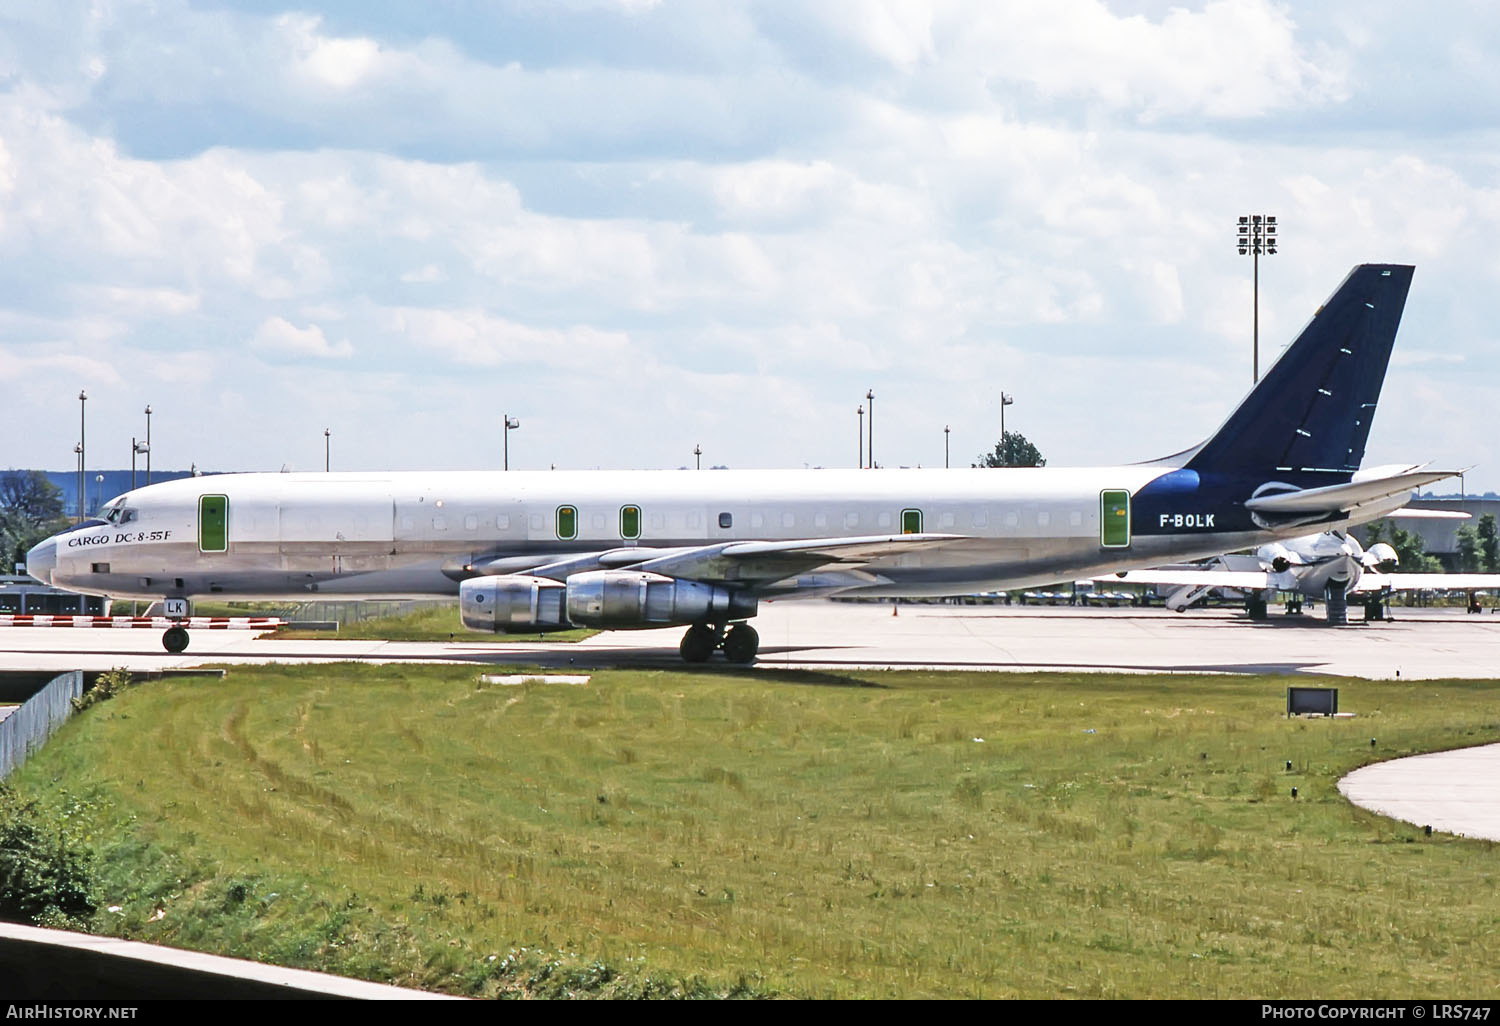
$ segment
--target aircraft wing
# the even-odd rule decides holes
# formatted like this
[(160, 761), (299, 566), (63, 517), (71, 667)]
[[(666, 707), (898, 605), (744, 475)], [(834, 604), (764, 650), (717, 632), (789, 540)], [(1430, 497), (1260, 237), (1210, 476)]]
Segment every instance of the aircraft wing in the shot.
[(939, 534), (908, 534), (904, 535), (806, 539), (783, 541), (753, 541), (718, 543), (675, 553), (636, 564), (633, 569), (691, 580), (757, 583), (766, 583), (826, 569), (853, 569), (879, 559), (927, 550), (961, 540), (963, 536)]
[(1387, 587), (1394, 591), (1419, 590), (1500, 590), (1500, 574), (1488, 573), (1397, 573), (1383, 574), (1367, 572), (1361, 578), (1357, 591), (1377, 591)]
[(1270, 580), (1271, 575), (1263, 571), (1193, 570), (1184, 569), (1174, 570), (1149, 569), (1093, 578), (1094, 583), (1122, 583), (1157, 585), (1176, 587), (1186, 586), (1211, 588), (1215, 587), (1248, 590), (1262, 590), (1274, 586)]
[(723, 542), (708, 545), (666, 548), (627, 547), (570, 555), (540, 562), (512, 557), (469, 563), (462, 568), (469, 574), (521, 574), (564, 581), (572, 574), (601, 569), (633, 569), (677, 578), (710, 582), (741, 582), (751, 586), (821, 571), (834, 571), (836, 576), (818, 587), (846, 588), (853, 583), (870, 583), (875, 579), (866, 575), (858, 581), (848, 578), (847, 573), (878, 559), (921, 551), (959, 540), (964, 536), (935, 534), (911, 534), (903, 535), (768, 541)]

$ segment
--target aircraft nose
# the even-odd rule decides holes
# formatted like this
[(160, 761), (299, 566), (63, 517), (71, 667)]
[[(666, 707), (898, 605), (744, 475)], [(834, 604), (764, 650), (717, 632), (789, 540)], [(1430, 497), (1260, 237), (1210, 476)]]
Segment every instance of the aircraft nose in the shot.
[(57, 564), (57, 541), (50, 538), (29, 549), (26, 562), (27, 572), (33, 577), (48, 585), (52, 585), (52, 576)]

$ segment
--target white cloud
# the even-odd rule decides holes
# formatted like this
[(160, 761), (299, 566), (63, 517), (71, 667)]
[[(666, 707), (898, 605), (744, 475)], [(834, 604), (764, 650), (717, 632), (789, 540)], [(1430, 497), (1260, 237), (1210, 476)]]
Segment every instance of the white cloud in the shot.
[(305, 328), (298, 328), (281, 317), (272, 317), (262, 322), (249, 342), (252, 350), (266, 354), (298, 356), (321, 358), (347, 358), (354, 354), (353, 345), (346, 339), (330, 344), (319, 325), (312, 324)]

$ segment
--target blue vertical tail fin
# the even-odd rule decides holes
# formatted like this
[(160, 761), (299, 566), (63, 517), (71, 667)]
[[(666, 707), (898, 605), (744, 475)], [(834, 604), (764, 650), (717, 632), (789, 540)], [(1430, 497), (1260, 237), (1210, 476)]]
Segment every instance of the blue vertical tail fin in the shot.
[(1348, 475), (1359, 469), (1414, 269), (1405, 265), (1369, 264), (1356, 266), (1218, 431), (1192, 454), (1185, 467), (1200, 471), (1330, 471)]

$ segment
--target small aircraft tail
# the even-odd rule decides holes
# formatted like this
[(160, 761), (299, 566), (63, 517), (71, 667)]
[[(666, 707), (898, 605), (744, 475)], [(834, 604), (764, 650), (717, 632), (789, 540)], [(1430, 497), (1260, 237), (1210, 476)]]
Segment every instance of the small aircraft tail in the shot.
[(1356, 266), (1217, 432), (1191, 455), (1187, 469), (1221, 471), (1330, 471), (1347, 476), (1359, 469), (1414, 269), (1406, 265), (1368, 264)]

